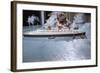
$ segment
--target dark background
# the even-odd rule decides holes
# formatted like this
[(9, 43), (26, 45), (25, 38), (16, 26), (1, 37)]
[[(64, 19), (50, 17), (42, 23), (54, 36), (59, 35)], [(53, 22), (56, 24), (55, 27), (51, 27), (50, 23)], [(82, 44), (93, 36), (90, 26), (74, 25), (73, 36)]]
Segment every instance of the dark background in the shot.
[[(23, 10), (23, 26), (28, 26), (28, 21), (27, 23), (28, 17), (29, 16), (30, 16), (34, 15), (38, 17), (40, 21), (39, 23), (41, 26), (41, 11), (31, 10)], [(51, 11), (45, 11), (44, 14), (44, 21), (45, 19), (44, 23), (46, 23), (46, 20), (51, 16), (49, 15), (53, 12)], [(84, 13), (86, 16), (85, 15), (86, 19), (85, 17), (86, 22), (91, 22), (91, 14), (89, 13)], [(66, 13), (70, 14), (70, 20), (72, 23), (73, 20), (73, 16), (74, 18), (75, 14), (79, 13), (78, 12), (74, 13), (76, 12), (68, 12)], [(68, 18), (69, 18), (69, 17), (68, 16)], [(34, 25), (35, 25), (35, 24), (34, 23)]]

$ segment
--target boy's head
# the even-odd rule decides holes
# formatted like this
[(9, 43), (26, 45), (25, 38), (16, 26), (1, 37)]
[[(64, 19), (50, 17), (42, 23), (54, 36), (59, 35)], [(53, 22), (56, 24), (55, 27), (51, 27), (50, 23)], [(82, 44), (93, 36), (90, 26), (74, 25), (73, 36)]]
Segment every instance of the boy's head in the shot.
[(64, 13), (59, 14), (57, 15), (57, 19), (60, 24), (62, 24), (66, 23), (66, 17)]

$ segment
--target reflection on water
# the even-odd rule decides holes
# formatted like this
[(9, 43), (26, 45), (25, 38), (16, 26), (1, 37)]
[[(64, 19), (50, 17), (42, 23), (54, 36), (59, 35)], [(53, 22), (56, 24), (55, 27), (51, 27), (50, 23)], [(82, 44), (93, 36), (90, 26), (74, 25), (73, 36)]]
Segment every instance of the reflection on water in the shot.
[(86, 59), (90, 59), (90, 41), (86, 39), (76, 39), (68, 41), (67, 40), (65, 37), (61, 37), (64, 38), (60, 40), (59, 41), (60, 37), (58, 39), (57, 37), (54, 39), (49, 39), (45, 37), (46, 38), (39, 38), (27, 37), (23, 37), (23, 62), (32, 62), (47, 61), (54, 61), (67, 60), (65, 61), (70, 60), (79, 60)]

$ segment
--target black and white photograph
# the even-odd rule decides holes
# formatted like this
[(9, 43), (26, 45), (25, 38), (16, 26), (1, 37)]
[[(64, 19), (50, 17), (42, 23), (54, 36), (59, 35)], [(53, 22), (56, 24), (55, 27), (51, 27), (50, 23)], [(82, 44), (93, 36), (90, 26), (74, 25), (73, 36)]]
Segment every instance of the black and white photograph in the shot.
[(33, 62), (50, 61), (59, 61), (78, 60), (91, 59), (91, 36), (91, 14), (87, 13), (79, 13), (65, 12), (47, 11), (39, 11), (27, 10), (23, 10), (23, 62)]

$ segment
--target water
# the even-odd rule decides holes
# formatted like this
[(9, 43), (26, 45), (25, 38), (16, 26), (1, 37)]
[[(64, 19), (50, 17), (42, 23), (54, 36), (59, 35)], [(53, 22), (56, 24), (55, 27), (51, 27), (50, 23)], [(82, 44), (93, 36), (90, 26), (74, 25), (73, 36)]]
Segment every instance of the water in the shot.
[(55, 39), (41, 38), (25, 37), (23, 37), (23, 62), (34, 62), (49, 61), (62, 61), (75, 60), (79, 60), (88, 59), (92, 58), (90, 56), (90, 42), (86, 39), (76, 39), (68, 41), (65, 39), (65, 41), (63, 37), (63, 40), (58, 40), (61, 39), (56, 37)]

